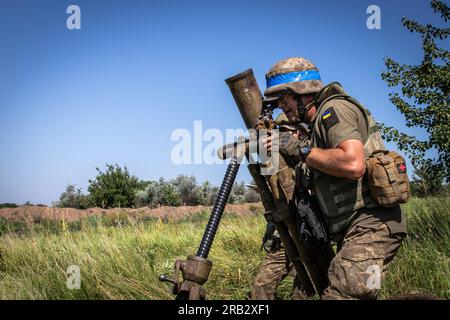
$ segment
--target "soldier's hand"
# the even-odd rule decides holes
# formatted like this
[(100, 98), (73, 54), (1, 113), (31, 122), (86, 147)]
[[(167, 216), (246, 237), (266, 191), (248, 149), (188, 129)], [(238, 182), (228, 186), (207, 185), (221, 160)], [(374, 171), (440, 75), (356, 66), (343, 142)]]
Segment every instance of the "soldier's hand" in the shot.
[(270, 151), (272, 147), (274, 136), (272, 135), (267, 135), (265, 138), (261, 139), (260, 144), (260, 146), (268, 151)]
[(279, 140), (279, 152), (283, 155), (293, 158), (293, 160), (297, 162), (300, 161), (300, 148), (302, 147), (302, 143), (298, 138), (294, 137), (291, 133), (287, 132), (282, 132), (278, 134)]
[(261, 141), (261, 146), (271, 152), (272, 146), (276, 143), (278, 143), (278, 149), (281, 154), (293, 158), (294, 162), (298, 162), (301, 160), (300, 155), (300, 148), (306, 146), (309, 142), (306, 140), (300, 140), (296, 137), (290, 132), (280, 132), (282, 133), (275, 134), (268, 136)]

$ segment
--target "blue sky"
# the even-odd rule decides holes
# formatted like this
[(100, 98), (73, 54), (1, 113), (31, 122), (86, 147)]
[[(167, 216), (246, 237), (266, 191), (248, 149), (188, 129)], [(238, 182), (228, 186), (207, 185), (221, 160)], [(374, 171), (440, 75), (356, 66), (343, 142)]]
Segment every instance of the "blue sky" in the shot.
[[(104, 168), (107, 162), (127, 166), (131, 173), (142, 179), (174, 178), (178, 174), (194, 174), (200, 182), (206, 180), (219, 185), (227, 165), (173, 165), (169, 156), (175, 143), (169, 140), (174, 129), (183, 128), (193, 131), (194, 120), (202, 120), (204, 129), (217, 128), (223, 131), (244, 126), (224, 79), (251, 67), (263, 91), (265, 72), (279, 59), (292, 56), (306, 56), (319, 67), (324, 83), (339, 81), (348, 92), (368, 107), (379, 121), (396, 127), (414, 135), (422, 136), (423, 132), (416, 129), (405, 129), (403, 118), (387, 100), (390, 90), (380, 76), (384, 68), (383, 57), (389, 56), (402, 63), (417, 64), (421, 59), (420, 38), (401, 27), (400, 18), (406, 16), (422, 23), (442, 24), (439, 16), (433, 13), (428, 0), (367, 1), (363, 0), (331, 1), (96, 1), (36, 1), (0, 0), (0, 146), (2, 151), (0, 163), (0, 202), (31, 202), (48, 204), (57, 199), (68, 183), (87, 189), (88, 181), (96, 176), (95, 167)], [(66, 9), (71, 3), (81, 7), (81, 30), (67, 30), (66, 25)], [(381, 30), (369, 30), (366, 26), (366, 7), (376, 3), (381, 9)], [(237, 180), (250, 180), (247, 169), (242, 167)]]

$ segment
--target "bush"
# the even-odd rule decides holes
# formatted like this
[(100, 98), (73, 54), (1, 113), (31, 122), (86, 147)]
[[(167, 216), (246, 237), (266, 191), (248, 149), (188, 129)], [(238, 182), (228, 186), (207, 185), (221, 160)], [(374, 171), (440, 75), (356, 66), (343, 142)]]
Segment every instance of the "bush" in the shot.
[(244, 198), (245, 202), (249, 203), (253, 203), (261, 201), (261, 199), (259, 194), (254, 188), (248, 187), (247, 187), (245, 192), (244, 194)]
[(246, 187), (244, 182), (239, 183), (235, 182), (232, 188), (228, 202), (234, 204), (241, 203), (245, 202), (245, 197)]
[(18, 207), (18, 205), (14, 203), (1, 203), (0, 206), (0, 208), (14, 208)]
[(161, 178), (156, 186), (156, 197), (157, 203), (161, 205), (174, 206), (180, 206), (182, 203), (182, 199), (181, 195), (177, 192), (176, 188), (169, 182), (164, 181), (164, 180), (165, 179)]
[(0, 236), (2, 236), (5, 232), (6, 234), (8, 222), (5, 217), (0, 217)]
[(215, 186), (213, 186), (207, 181), (206, 181), (199, 187), (199, 191), (201, 196), (201, 204), (204, 205), (210, 206), (214, 204), (216, 198), (219, 190), (219, 188)]
[(134, 201), (134, 207), (139, 208), (143, 207), (148, 206), (148, 195), (145, 190), (138, 190), (137, 192), (136, 190)]
[(422, 197), (434, 196), (439, 194), (445, 190), (443, 183), (445, 174), (444, 170), (438, 165), (429, 160), (419, 164), (414, 165), (414, 175), (413, 180), (410, 184), (411, 188), (411, 192), (413, 196)]
[(65, 191), (61, 195), (59, 201), (55, 205), (62, 208), (66, 208), (87, 209), (89, 206), (89, 197), (81, 193), (81, 188), (75, 189), (75, 185), (67, 184)]
[[(205, 205), (209, 206), (213, 205), (217, 197), (219, 191), (219, 187), (213, 186), (210, 182), (206, 181), (199, 186), (197, 185), (196, 178), (192, 176), (179, 175), (176, 179), (170, 181), (166, 181), (162, 178), (157, 181), (148, 181), (145, 189), (137, 190), (134, 195), (134, 203), (136, 207), (141, 207), (145, 206), (152, 207), (156, 207), (162, 205), (173, 206), (186, 205), (190, 206), (201, 205)], [(259, 194), (253, 189), (246, 187), (245, 182), (235, 183), (232, 188), (228, 202), (234, 204), (248, 202), (256, 202), (260, 201)]]
[(90, 194), (90, 199), (93, 205), (104, 208), (123, 207), (132, 207), (135, 199), (135, 194), (137, 190), (141, 189), (145, 186), (144, 182), (140, 181), (134, 176), (130, 175), (126, 167), (122, 168), (116, 164), (115, 166), (107, 164), (107, 168), (105, 172), (103, 172), (97, 167), (98, 174), (95, 180), (89, 180), (89, 185), (88, 190)]
[(147, 182), (147, 185), (144, 190), (136, 190), (134, 198), (134, 203), (136, 207), (148, 206), (152, 208), (162, 205), (171, 206), (178, 206), (182, 204), (182, 198), (180, 194), (176, 189), (170, 182), (166, 182), (163, 178), (160, 178), (159, 181), (151, 181)]
[(178, 175), (176, 179), (172, 180), (171, 183), (174, 187), (179, 195), (181, 196), (181, 200), (183, 205), (187, 205), (191, 206), (198, 205), (203, 203), (205, 199), (202, 198), (202, 193), (201, 189), (197, 186), (197, 182), (195, 176)]

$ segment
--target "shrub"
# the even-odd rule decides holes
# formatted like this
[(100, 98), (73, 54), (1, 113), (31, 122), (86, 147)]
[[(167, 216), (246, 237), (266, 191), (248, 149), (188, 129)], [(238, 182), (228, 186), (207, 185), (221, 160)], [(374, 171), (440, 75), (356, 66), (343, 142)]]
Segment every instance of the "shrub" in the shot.
[(14, 203), (1, 203), (0, 206), (0, 208), (14, 208), (18, 207), (18, 205)]
[(65, 208), (88, 209), (89, 205), (89, 197), (81, 193), (81, 188), (76, 189), (74, 185), (68, 184), (64, 192), (60, 196), (59, 202), (57, 204), (58, 207)]
[(162, 205), (173, 206), (178, 206), (182, 204), (182, 199), (180, 193), (176, 189), (171, 183), (166, 181), (162, 178), (160, 178), (159, 181), (153, 181), (147, 182), (147, 185), (144, 190), (136, 190), (134, 197), (134, 202), (137, 207), (148, 206), (152, 208)]
[(97, 167), (98, 174), (94, 180), (89, 180), (89, 185), (88, 190), (90, 194), (90, 201), (96, 206), (104, 208), (121, 207), (132, 207), (135, 197), (135, 192), (143, 187), (146, 184), (134, 176), (130, 175), (126, 167), (122, 168), (116, 164), (115, 166), (107, 164), (107, 168), (105, 172), (103, 172)]
[(197, 186), (197, 182), (195, 176), (178, 175), (175, 179), (170, 182), (174, 187), (178, 194), (180, 195), (183, 205), (188, 205), (192, 206), (201, 204), (203, 202), (201, 189)]

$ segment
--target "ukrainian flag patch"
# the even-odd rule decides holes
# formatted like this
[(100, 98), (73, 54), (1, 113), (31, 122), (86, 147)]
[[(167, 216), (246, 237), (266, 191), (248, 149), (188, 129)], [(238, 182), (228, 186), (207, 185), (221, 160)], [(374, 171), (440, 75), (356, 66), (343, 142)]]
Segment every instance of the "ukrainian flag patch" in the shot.
[(322, 123), (326, 130), (328, 130), (338, 123), (339, 123), (339, 119), (333, 107), (331, 107), (325, 111), (321, 116)]
[(324, 120), (330, 117), (331, 116), (331, 112), (328, 110), (322, 115), (322, 119)]

